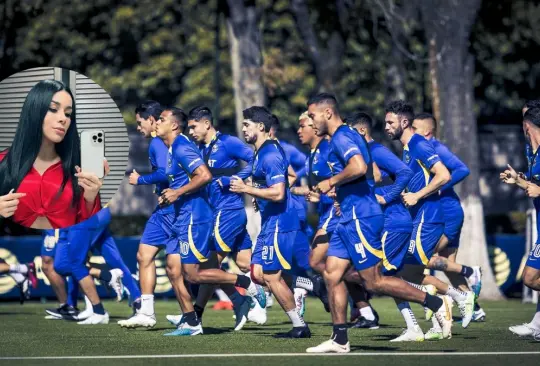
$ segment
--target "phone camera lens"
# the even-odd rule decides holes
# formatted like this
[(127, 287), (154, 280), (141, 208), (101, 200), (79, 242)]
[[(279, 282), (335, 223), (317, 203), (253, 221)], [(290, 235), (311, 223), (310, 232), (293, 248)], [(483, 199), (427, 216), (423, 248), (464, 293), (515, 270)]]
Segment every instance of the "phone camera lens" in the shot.
[(103, 141), (100, 137), (100, 139), (98, 139), (98, 142), (101, 143)]
[(102, 137), (102, 133), (98, 133), (98, 137)]
[(94, 135), (93, 138), (94, 142), (97, 138), (97, 136)]

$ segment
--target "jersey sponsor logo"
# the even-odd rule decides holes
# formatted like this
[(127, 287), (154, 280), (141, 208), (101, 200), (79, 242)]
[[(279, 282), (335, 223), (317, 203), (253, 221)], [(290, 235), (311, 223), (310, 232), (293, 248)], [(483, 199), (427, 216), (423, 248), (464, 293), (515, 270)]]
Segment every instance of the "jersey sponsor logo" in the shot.
[(202, 159), (198, 158), (194, 160), (188, 165), (188, 168), (195, 164), (197, 162), (201, 160)]
[(437, 154), (435, 155), (433, 155), (426, 160), (430, 161), (439, 157)]
[(283, 174), (279, 174), (279, 175), (272, 176), (271, 179), (274, 179), (284, 177), (284, 175)]

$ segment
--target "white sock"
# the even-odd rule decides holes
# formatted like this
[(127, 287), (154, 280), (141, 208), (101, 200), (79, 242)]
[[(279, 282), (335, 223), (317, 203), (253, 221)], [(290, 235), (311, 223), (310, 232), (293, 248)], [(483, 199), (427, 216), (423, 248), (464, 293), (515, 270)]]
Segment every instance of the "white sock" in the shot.
[(540, 329), (540, 301), (537, 303), (536, 312), (531, 322), (530, 321), (530, 325), (537, 329)]
[(433, 323), (432, 329), (433, 329), (438, 332), (442, 332), (442, 329), (440, 325), (435, 316), (432, 316), (432, 325)]
[(303, 319), (298, 313), (296, 310), (297, 309), (294, 309), (287, 312), (286, 313), (290, 319), (293, 325), (293, 327), (304, 327), (305, 325), (305, 323)]
[(367, 320), (371, 320), (371, 321), (375, 320), (375, 316), (372, 310), (371, 306), (369, 306), (359, 309), (360, 310), (360, 314)]
[(155, 315), (154, 306), (154, 295), (143, 295), (145, 294), (141, 295), (141, 308), (140, 313), (150, 316)]
[(11, 273), (7, 274), (12, 277), (15, 281), (18, 284), (22, 283), (26, 278), (23, 274), (16, 272)]
[(87, 309), (92, 311), (93, 313), (93, 306), (91, 302), (87, 296), (84, 296), (85, 302), (85, 310)]
[(450, 296), (454, 301), (458, 302), (466, 300), (467, 296), (468, 295), (464, 292), (451, 286), (449, 286), (446, 295)]
[(294, 296), (295, 298), (301, 296), (307, 296), (308, 291), (302, 288), (294, 288)]
[(10, 264), (9, 267), (10, 273), (19, 273), (24, 275), (28, 273), (28, 266), (25, 264)]
[(408, 302), (403, 302), (397, 305), (397, 306), (406, 322), (407, 328), (408, 330), (413, 329), (418, 326), (418, 323), (412, 311)]
[(308, 291), (313, 291), (313, 283), (309, 278), (297, 276), (294, 286), (295, 287), (304, 289)]
[(418, 284), (413, 283), (408, 281), (406, 281), (409, 285), (418, 289), (422, 291), (423, 291), (423, 286)]
[(232, 301), (230, 299), (223, 290), (219, 288), (218, 287), (215, 291), (215, 292), (219, 299), (219, 301), (230, 302)]

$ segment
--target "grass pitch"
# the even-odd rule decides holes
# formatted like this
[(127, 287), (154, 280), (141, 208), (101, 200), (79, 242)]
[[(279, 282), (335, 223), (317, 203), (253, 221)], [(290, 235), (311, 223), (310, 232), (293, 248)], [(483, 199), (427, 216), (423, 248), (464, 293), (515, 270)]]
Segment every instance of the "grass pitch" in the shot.
[[(163, 337), (164, 333), (173, 330), (165, 318), (165, 314), (178, 314), (178, 306), (175, 301), (156, 301), (157, 325), (152, 329), (125, 330), (116, 325), (116, 321), (127, 317), (132, 313), (125, 302), (120, 303), (105, 301), (105, 307), (111, 316), (109, 325), (82, 326), (72, 322), (44, 319), (44, 309), (56, 304), (27, 303), (22, 306), (15, 303), (0, 303), (0, 365), (51, 365), (66, 364), (89, 365), (134, 365), (186, 363), (190, 365), (242, 365), (265, 364), (310, 365), (316, 364), (333, 365), (357, 364), (442, 365), (509, 365), (540, 365), (540, 342), (516, 337), (508, 330), (508, 326), (530, 321), (535, 309), (534, 305), (522, 304), (518, 301), (481, 302), (488, 316), (485, 323), (471, 323), (468, 329), (463, 329), (458, 321), (454, 322), (452, 339), (434, 342), (406, 343), (387, 342), (401, 333), (404, 323), (393, 302), (388, 299), (374, 299), (372, 303), (380, 315), (381, 328), (377, 330), (349, 329), (352, 353), (344, 356), (305, 355), (305, 349), (326, 340), (332, 332), (330, 317), (318, 300), (310, 298), (307, 304), (306, 319), (312, 331), (312, 338), (295, 340), (273, 338), (274, 334), (288, 331), (291, 327), (287, 317), (277, 305), (268, 310), (268, 323), (262, 327), (249, 322), (241, 332), (233, 332), (234, 321), (231, 311), (215, 311), (209, 306), (203, 317), (204, 335), (192, 337)], [(422, 328), (426, 332), (432, 324), (423, 320), (423, 310), (418, 306), (412, 305)], [(25, 359), (6, 359), (6, 357), (20, 357)], [(88, 358), (58, 358), (88, 356)], [(459, 313), (454, 306), (454, 315)]]

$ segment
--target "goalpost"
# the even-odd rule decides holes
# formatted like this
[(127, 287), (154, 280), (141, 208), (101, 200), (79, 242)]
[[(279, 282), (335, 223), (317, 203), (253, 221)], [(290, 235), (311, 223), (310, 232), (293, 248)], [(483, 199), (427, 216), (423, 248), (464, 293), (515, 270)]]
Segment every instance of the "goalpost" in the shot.
[[(538, 236), (536, 224), (536, 212), (534, 209), (530, 209), (527, 211), (526, 232), (526, 238), (525, 259), (528, 256), (533, 246), (536, 241)], [(522, 301), (525, 303), (538, 303), (539, 293), (523, 285), (523, 290)]]

